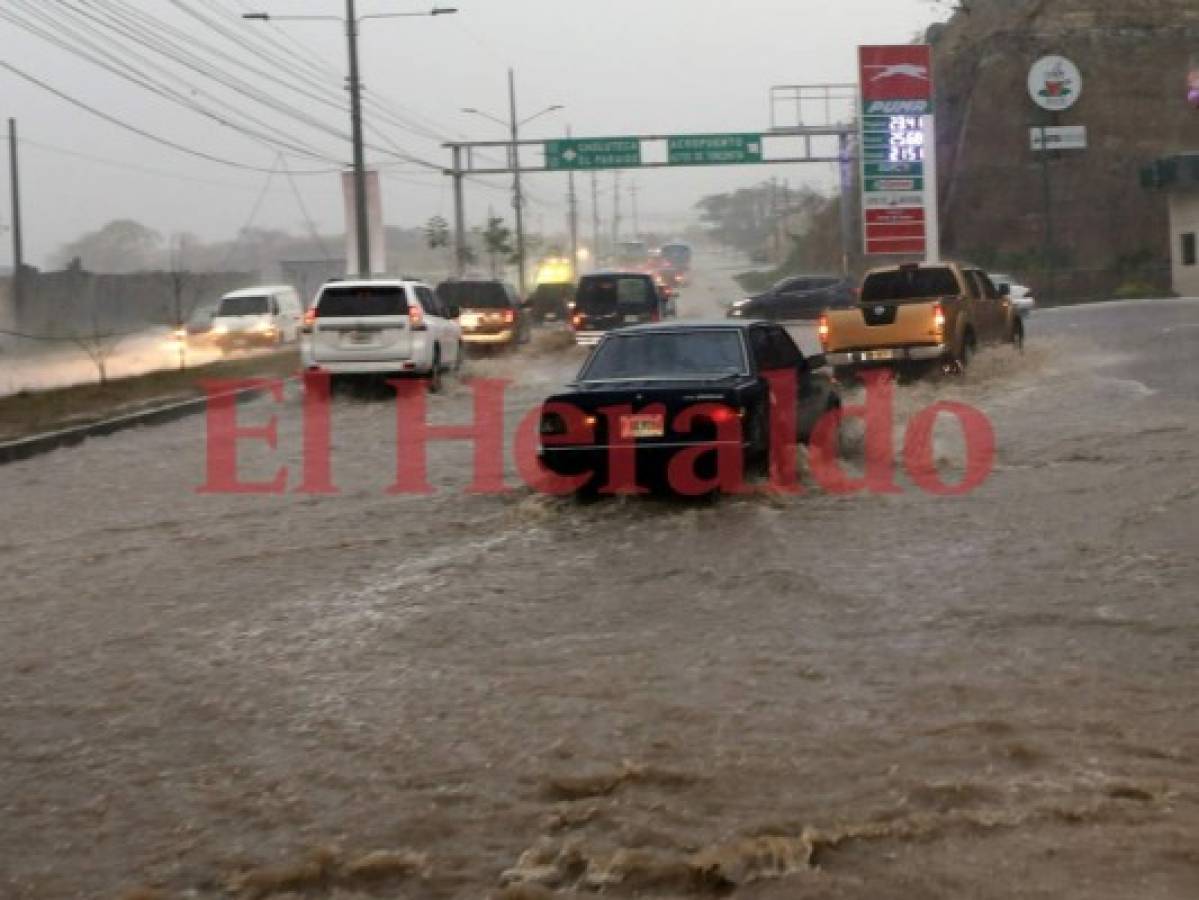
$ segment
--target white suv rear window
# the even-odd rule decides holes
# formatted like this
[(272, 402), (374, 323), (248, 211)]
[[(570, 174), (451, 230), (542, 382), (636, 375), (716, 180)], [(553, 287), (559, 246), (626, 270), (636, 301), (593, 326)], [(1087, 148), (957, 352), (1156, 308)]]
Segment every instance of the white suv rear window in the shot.
[(394, 316), (407, 316), (408, 303), (406, 291), (402, 286), (382, 286), (328, 287), (322, 292), (316, 308), (316, 316), (326, 318), (345, 317)]

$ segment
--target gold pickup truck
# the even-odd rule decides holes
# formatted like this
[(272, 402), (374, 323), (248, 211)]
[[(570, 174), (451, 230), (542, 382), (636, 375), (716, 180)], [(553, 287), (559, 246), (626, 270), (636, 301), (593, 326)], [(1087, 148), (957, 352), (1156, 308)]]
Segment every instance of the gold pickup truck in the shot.
[(1007, 296), (1002, 296), (983, 270), (954, 263), (901, 264), (872, 270), (864, 277), (856, 307), (828, 310), (820, 321), (819, 334), (829, 363), (840, 378), (851, 377), (864, 368), (881, 366), (919, 371), (937, 368), (947, 373), (964, 371), (974, 351), (983, 344), (1006, 342), (1021, 346), (1023, 341), (1023, 323)]

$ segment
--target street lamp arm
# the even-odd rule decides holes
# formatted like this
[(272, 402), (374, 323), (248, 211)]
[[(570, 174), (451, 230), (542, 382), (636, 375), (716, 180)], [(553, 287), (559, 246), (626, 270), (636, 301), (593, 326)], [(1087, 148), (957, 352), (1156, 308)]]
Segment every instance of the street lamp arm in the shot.
[(342, 17), (322, 15), (286, 15), (280, 16), (262, 12), (256, 13), (244, 13), (241, 18), (246, 19), (266, 22), (277, 21), (328, 21), (345, 22)]
[(510, 129), (510, 122), (509, 122), (473, 107), (471, 108), (462, 108), (462, 113), (473, 114), (485, 118), (499, 125), (505, 129)]
[[(242, 13), (243, 19), (267, 22), (274, 21), (330, 21), (345, 22), (343, 17), (324, 15), (275, 15), (264, 12)], [(459, 9), (446, 7), (436, 7), (429, 11), (368, 14), (356, 18), (354, 22), (358, 23), (370, 19), (383, 19), (413, 17), (424, 17), (457, 14)]]
[(458, 8), (442, 8), (438, 7), (426, 12), (409, 12), (387, 13), (369, 14), (358, 17), (358, 21), (370, 19), (381, 19), (415, 17), (424, 17), (457, 14)]
[(538, 118), (547, 114), (565, 109), (565, 105), (552, 105), (533, 115), (520, 121), (517, 127), (522, 127)]

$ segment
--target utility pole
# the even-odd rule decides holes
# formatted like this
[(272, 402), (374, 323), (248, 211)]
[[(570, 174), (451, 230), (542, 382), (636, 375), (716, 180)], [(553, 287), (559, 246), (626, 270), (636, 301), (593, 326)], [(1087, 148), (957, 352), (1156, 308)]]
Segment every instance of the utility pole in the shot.
[(508, 72), (509, 80), (510, 113), (511, 121), (512, 159), (514, 174), (514, 201), (516, 232), (516, 250), (518, 269), (518, 292), (523, 298), (526, 288), (525, 240), (523, 218), (523, 201), (519, 155), (518, 132), (519, 127), (517, 112), (514, 70), (510, 68)]
[(349, 58), (349, 86), (351, 97), (351, 117), (353, 152), (353, 167), (357, 243), (357, 263), (360, 277), (367, 278), (371, 273), (369, 221), (367, 206), (367, 195), (361, 98), (361, 88), (358, 52), (358, 22), (356, 12), (355, 0), (346, 0), (346, 23)]
[(629, 187), (631, 199), (631, 206), (633, 226), (633, 237), (638, 240), (640, 236), (638, 201), (638, 186), (634, 181)]
[(600, 243), (600, 233), (601, 227), (600, 223), (598, 177), (594, 170), (591, 174), (592, 214), (593, 244), (592, 255), (593, 264), (598, 268), (601, 256)]
[[(569, 172), (568, 206), (569, 210), (569, 224), (571, 251), (571, 261), (572, 273), (576, 271), (578, 266), (578, 205), (574, 169)], [(568, 140), (572, 135), (572, 131), (568, 126), (567, 131)]]
[(452, 149), (453, 159), (453, 183), (454, 191), (456, 262), (455, 271), (459, 279), (465, 275), (467, 255), (467, 241), (465, 219), (465, 206), (463, 185), (462, 158), (462, 148), (455, 145)]
[(14, 314), (19, 318), (23, 312), (23, 257), (21, 211), (20, 203), (17, 126), (15, 119), (9, 118), (9, 137), (13, 248), (13, 263), (12, 290)]
[(617, 170), (614, 174), (613, 203), (613, 222), (612, 241), (614, 249), (619, 244), (620, 240), (621, 212), (621, 188), (620, 179), (621, 173)]
[(1055, 243), (1052, 200), (1052, 180), (1050, 167), (1051, 155), (1046, 137), (1048, 124), (1057, 119), (1046, 112), (1040, 127), (1041, 135), (1042, 191), (1043, 215), (1043, 276), (1045, 280), (1044, 299), (1047, 305), (1052, 305), (1056, 300)]

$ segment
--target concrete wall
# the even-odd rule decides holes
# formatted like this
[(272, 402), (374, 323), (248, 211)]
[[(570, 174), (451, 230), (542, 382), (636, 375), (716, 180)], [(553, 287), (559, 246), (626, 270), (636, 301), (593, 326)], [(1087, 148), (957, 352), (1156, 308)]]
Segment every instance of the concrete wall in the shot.
[[(14, 309), (11, 299), (11, 279), (0, 280), (0, 328), (45, 336), (66, 336), (94, 331), (126, 331), (156, 324), (170, 324), (174, 317), (174, 286), (172, 272), (150, 272), (121, 275), (97, 274), (78, 269), (71, 269), (60, 272), (26, 274), (22, 309)], [(262, 282), (257, 273), (187, 273), (182, 280), (182, 305), (184, 312), (213, 304), (226, 292)]]
[(1186, 264), (1183, 258), (1183, 234), (1192, 234), (1199, 242), (1199, 190), (1177, 190), (1170, 193), (1169, 204), (1169, 223), (1171, 254), (1172, 287), (1175, 293), (1188, 297), (1199, 297), (1199, 264)]

